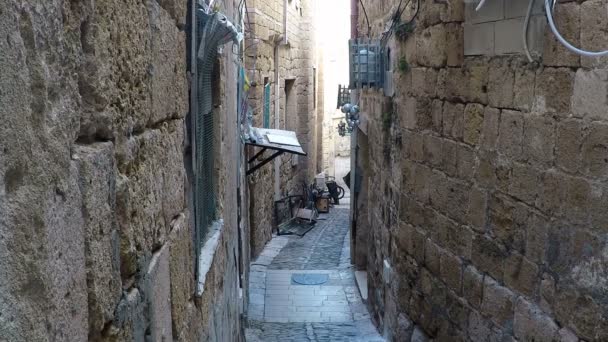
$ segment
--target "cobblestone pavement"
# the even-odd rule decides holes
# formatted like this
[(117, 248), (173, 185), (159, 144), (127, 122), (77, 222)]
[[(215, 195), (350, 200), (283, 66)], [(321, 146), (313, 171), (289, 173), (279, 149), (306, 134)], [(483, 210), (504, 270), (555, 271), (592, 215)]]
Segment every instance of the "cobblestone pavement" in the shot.
[[(342, 206), (332, 209), (324, 221), (319, 221), (314, 229), (303, 237), (274, 237), (251, 267), (250, 288), (249, 321), (245, 339), (249, 342), (296, 341), (347, 341), (368, 342), (385, 341), (379, 335), (371, 322), (369, 315), (356, 287), (353, 270), (350, 263), (348, 217), (348, 210)], [(327, 275), (328, 281), (318, 285), (302, 285), (294, 283), (291, 278), (293, 274), (311, 273)]]
[(321, 270), (338, 269), (344, 241), (349, 229), (348, 224), (348, 209), (340, 208), (333, 208), (329, 214), (321, 216), (315, 227), (302, 238), (292, 239), (286, 248), (283, 248), (270, 265), (269, 269), (295, 269), (312, 270), (316, 269)]

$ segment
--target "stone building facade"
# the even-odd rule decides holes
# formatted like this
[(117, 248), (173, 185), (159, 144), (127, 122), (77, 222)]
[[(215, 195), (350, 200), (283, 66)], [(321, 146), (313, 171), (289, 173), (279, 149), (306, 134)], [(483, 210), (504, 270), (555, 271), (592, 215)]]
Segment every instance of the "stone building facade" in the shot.
[[(532, 64), (521, 54), (521, 25), (514, 25), (505, 13), (517, 7), (526, 11), (528, 1), (487, 1), (496, 18), (474, 21), (474, 11), (461, 0), (442, 1), (422, 0), (413, 31), (389, 40), (394, 97), (384, 97), (382, 90), (364, 89), (359, 92), (363, 118), (357, 139), (364, 171), (364, 203), (356, 214), (358, 242), (367, 248), (358, 252), (358, 265), (368, 269), (369, 307), (389, 340), (404, 341), (425, 336), (441, 341), (608, 341), (608, 252), (606, 207), (608, 203), (608, 85), (605, 68), (607, 59), (580, 57), (567, 51), (542, 24), (531, 28), (530, 43), (539, 53)], [(562, 1), (557, 7), (556, 20), (564, 35), (576, 45), (591, 50), (608, 48), (606, 0)], [(393, 0), (363, 0), (371, 26), (371, 37), (379, 37), (401, 1)], [(401, 17), (404, 23), (415, 14), (416, 1), (412, 1)], [(360, 7), (359, 30), (363, 36), (368, 27)], [(476, 26), (483, 23), (492, 34), (488, 36)]]
[[(195, 266), (194, 229), (188, 204), (189, 182), (185, 161), (188, 120), (187, 35), (188, 1), (182, 0), (94, 1), (0, 1), (0, 197), (0, 341), (240, 341), (241, 288), (245, 288), (249, 252), (240, 253), (237, 217), (237, 165), (242, 149), (236, 134), (236, 56), (226, 52), (218, 60), (221, 91), (219, 98), (221, 145), (216, 152), (223, 156), (221, 168), (227, 171), (218, 179), (219, 214), (224, 226), (215, 235), (203, 284)], [(237, 1), (223, 1), (221, 11), (235, 18)]]
[(249, 98), (254, 114), (253, 122), (255, 127), (265, 127), (264, 115), (266, 111), (268, 128), (295, 131), (304, 150), (309, 155), (305, 157), (285, 155), (277, 158), (279, 165), (279, 190), (275, 190), (275, 164), (268, 164), (249, 177), (249, 189), (251, 237), (252, 254), (257, 256), (271, 237), (274, 224), (274, 201), (287, 195), (302, 194), (302, 182), (311, 182), (315, 174), (320, 172), (322, 155), (320, 138), (322, 134), (321, 125), (323, 112), (318, 104), (322, 105), (322, 73), (317, 60), (317, 52), (314, 36), (314, 14), (316, 1), (292, 0), (252, 0), (247, 2), (248, 12), (244, 25), (249, 29), (246, 39), (245, 62), (248, 77), (253, 86), (250, 91)]

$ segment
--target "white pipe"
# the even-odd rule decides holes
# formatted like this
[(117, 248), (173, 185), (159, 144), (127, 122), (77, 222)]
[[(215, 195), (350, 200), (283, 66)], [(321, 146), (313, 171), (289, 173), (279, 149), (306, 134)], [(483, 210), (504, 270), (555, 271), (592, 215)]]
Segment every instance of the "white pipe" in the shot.
[(553, 15), (553, 10), (551, 4), (551, 0), (545, 0), (545, 5), (546, 15), (551, 29), (553, 33), (557, 38), (560, 42), (562, 44), (568, 49), (573, 52), (583, 56), (592, 57), (600, 57), (608, 55), (608, 50), (596, 52), (589, 51), (580, 49), (576, 47), (571, 44), (561, 35), (556, 26), (554, 22)]
[[(274, 129), (280, 129), (280, 93), (279, 56), (279, 43), (275, 41), (274, 52), (274, 64), (275, 71), (274, 75), (275, 89), (275, 122)], [(274, 161), (274, 191), (275, 201), (280, 200), (280, 162), (281, 158), (279, 155)]]
[(523, 41), (523, 45), (526, 56), (527, 57), (529, 62), (533, 64), (534, 60), (531, 55), (529, 50), (528, 43), (528, 32), (531, 14), (533, 9), (533, 6), (535, 2), (535, 0), (530, 0), (529, 6), (528, 9), (525, 20), (523, 32), (522, 31), (523, 37), (522, 36)]
[(486, 1), (487, 0), (481, 0), (476, 8), (476, 11), (479, 11), (484, 5)]

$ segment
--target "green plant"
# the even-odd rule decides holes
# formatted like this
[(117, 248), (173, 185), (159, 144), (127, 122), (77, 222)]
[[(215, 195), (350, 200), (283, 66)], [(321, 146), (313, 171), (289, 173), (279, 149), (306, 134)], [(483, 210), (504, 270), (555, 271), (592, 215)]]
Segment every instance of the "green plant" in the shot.
[(408, 37), (413, 33), (414, 29), (414, 27), (412, 23), (399, 23), (395, 28), (395, 34), (398, 40), (403, 41), (407, 40)]
[(383, 130), (384, 132), (388, 132), (390, 129), (392, 125), (393, 121), (393, 112), (391, 111), (387, 111), (389, 112), (384, 112), (382, 116), (382, 122)]
[(401, 57), (399, 60), (398, 67), (400, 72), (404, 73), (408, 71), (409, 69), (409, 65), (405, 57)]

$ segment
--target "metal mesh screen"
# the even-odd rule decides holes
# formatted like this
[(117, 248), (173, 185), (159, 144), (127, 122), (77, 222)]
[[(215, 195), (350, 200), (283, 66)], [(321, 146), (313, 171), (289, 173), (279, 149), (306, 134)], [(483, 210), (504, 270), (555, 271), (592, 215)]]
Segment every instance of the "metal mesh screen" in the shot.
[(197, 90), (198, 108), (193, 120), (194, 130), (193, 134), (194, 150), (194, 199), (195, 221), (198, 243), (204, 241), (212, 223), (216, 218), (216, 202), (217, 194), (215, 168), (214, 126), (213, 97), (214, 68), (218, 55), (218, 47), (232, 39), (235, 33), (232, 26), (222, 14), (218, 13), (207, 14), (199, 9), (197, 13), (197, 37), (199, 37), (197, 47)]
[(346, 86), (338, 85), (338, 92), (337, 109), (339, 109), (345, 104), (350, 102), (350, 89)]
[(264, 99), (263, 118), (263, 122), (264, 128), (270, 128), (270, 110), (271, 86), (270, 84), (266, 84), (264, 88)]
[(214, 154), (214, 143), (212, 95), (213, 70), (217, 56), (217, 44), (210, 40), (210, 33), (214, 26), (213, 16), (206, 16), (199, 11), (197, 18), (198, 24), (197, 35), (201, 38), (197, 47), (199, 52), (197, 60), (197, 88), (198, 112), (195, 116), (195, 128), (193, 136), (195, 149), (194, 192), (195, 222), (199, 241), (205, 238), (208, 228), (215, 218), (215, 178), (213, 174), (215, 161)]
[(357, 39), (349, 41), (350, 88), (353, 89), (364, 87), (382, 88), (384, 75), (384, 56), (383, 49), (379, 41)]

